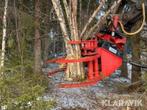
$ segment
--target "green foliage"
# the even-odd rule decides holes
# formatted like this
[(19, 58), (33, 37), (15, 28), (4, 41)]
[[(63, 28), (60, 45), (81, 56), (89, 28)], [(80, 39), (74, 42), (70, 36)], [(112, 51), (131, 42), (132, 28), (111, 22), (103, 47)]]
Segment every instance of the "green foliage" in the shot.
[(22, 25), (21, 33), (19, 37), (20, 41), (20, 46), (21, 52), (18, 51), (18, 43), (17, 45), (15, 34), (10, 34), (7, 40), (7, 44), (5, 62), (5, 67), (0, 70), (0, 72), (3, 71), (4, 75), (0, 79), (0, 107), (5, 105), (7, 106), (7, 110), (48, 110), (54, 106), (55, 102), (53, 101), (47, 101), (42, 98), (42, 97), (48, 88), (48, 82), (49, 84), (48, 78), (47, 78), (42, 74), (37, 74), (33, 73), (33, 65), (34, 61), (33, 54), (33, 42), (34, 24), (32, 17), (31, 17), (25, 14), (27, 13), (22, 13), (22, 17), (21, 21)]
[(14, 40), (11, 36), (10, 38), (7, 43), (8, 43), (8, 48), (12, 48), (14, 45)]
[(42, 74), (26, 73), (21, 74), (20, 72), (11, 74), (7, 71), (1, 79), (0, 77), (0, 105), (2, 106), (7, 105), (8, 110), (14, 110), (12, 109), (19, 110), (49, 110), (54, 105), (54, 101), (46, 101), (41, 97), (47, 88), (48, 86), (48, 82), (47, 78), (43, 75)]
[[(7, 110), (49, 110), (56, 103), (53, 101), (47, 101), (43, 99), (43, 96), (48, 88), (49, 83), (48, 78), (47, 78), (42, 74), (37, 74), (33, 73), (33, 69), (34, 57), (33, 53), (34, 45), (34, 17), (30, 14), (29, 10), (24, 10), (26, 9), (22, 6), (27, 2), (30, 6), (30, 2), (19, 0), (20, 1), (16, 2), (17, 16), (8, 14), (7, 32), (5, 62), (4, 68), (0, 69), (0, 74), (2, 70), (4, 74), (1, 78), (0, 76), (0, 107), (5, 105), (7, 106)], [(2, 35), (2, 24), (0, 27), (0, 35)], [(10, 6), (14, 3), (10, 1)], [(0, 45), (2, 40), (0, 37)], [(18, 22), (16, 23), (15, 18)], [(32, 7), (33, 7), (34, 3), (33, 6), (31, 3)], [(1, 54), (1, 49), (0, 52)]]

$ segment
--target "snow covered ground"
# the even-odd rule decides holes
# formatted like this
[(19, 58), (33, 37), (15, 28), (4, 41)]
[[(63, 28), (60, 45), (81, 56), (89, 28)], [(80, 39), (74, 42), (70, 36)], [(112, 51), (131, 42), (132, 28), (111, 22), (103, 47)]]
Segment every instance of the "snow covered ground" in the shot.
[[(96, 85), (88, 87), (74, 88), (66, 89), (68, 88), (60, 88), (56, 87), (56, 83), (57, 84), (61, 82), (62, 82), (63, 73), (59, 73), (55, 75), (55, 76), (51, 78), (52, 85), (48, 85), (53, 87), (50, 88), (52, 88), (51, 92), (46, 94), (44, 97), (45, 100), (55, 100), (57, 104), (55, 108), (51, 109), (54, 110), (59, 110), (68, 109), (75, 108), (79, 107), (84, 109), (87, 110), (102, 110), (99, 108), (101, 104), (101, 103), (100, 99), (99, 101), (97, 100), (101, 97), (104, 98), (111, 95), (116, 93), (118, 92), (118, 88), (117, 88), (116, 84), (129, 84), (130, 82), (130, 80), (122, 77), (120, 77), (121, 72), (120, 70), (116, 70), (116, 72), (109, 78), (104, 79), (106, 80), (100, 81), (96, 84)], [(51, 68), (55, 68), (58, 66), (56, 65), (50, 65)], [(46, 71), (50, 71), (49, 67)]]

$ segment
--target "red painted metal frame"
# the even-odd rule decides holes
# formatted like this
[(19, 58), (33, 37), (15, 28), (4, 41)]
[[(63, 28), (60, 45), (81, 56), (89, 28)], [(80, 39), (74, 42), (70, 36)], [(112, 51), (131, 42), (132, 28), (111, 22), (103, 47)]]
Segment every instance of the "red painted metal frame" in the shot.
[(101, 56), (101, 72), (103, 75), (103, 76), (107, 77), (111, 75), (113, 73), (114, 73), (115, 70), (119, 68), (122, 64), (122, 58), (118, 56), (117, 56), (109, 51), (103, 48), (98, 48), (99, 55)]
[(116, 36), (114, 37), (109, 34), (101, 34), (99, 33), (94, 35), (99, 39), (106, 40), (104, 41), (111, 42), (113, 44), (114, 44), (121, 50), (125, 49), (124, 48), (124, 44), (126, 43), (126, 38), (125, 37), (121, 38), (120, 38)]
[(78, 82), (70, 84), (62, 84), (62, 83), (57, 86), (60, 88), (75, 88), (89, 86), (96, 85), (98, 81), (99, 81), (103, 78), (99, 77), (97, 77), (92, 80), (87, 80), (83, 82)]
[[(60, 58), (47, 61), (47, 63), (53, 62), (56, 63), (66, 63), (64, 64), (72, 63), (76, 63), (80, 62), (82, 63), (86, 63), (88, 66), (87, 80), (83, 82), (78, 82), (78, 83), (73, 82), (72, 84), (59, 84), (58, 86), (62, 88), (71, 88), (87, 86), (95, 85), (96, 83), (106, 77), (110, 76), (115, 70), (121, 66), (122, 62), (122, 58), (119, 57), (105, 49), (100, 47), (98, 47), (98, 43), (97, 40), (101, 39), (106, 41), (111, 42), (116, 45), (121, 51), (123, 48), (124, 43), (125, 45), (126, 39), (124, 38), (112, 37), (112, 36), (107, 34), (103, 35), (104, 34), (96, 34), (96, 37), (97, 39), (78, 41), (70, 41), (67, 43), (74, 45), (80, 45), (83, 57), (79, 59), (72, 59)], [(48, 76), (50, 76), (56, 73), (61, 71), (65, 71), (66, 69), (66, 67), (58, 69), (57, 69), (53, 71), (48, 73)], [(99, 64), (98, 59), (102, 60), (101, 61), (101, 64)], [(104, 77), (101, 77), (100, 73), (103, 74)], [(101, 66), (101, 69), (98, 68)]]

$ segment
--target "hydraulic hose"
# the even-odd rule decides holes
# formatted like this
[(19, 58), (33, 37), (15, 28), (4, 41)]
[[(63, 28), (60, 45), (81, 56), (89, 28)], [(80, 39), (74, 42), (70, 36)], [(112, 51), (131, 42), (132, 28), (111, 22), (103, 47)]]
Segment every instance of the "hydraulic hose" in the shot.
[(141, 26), (137, 31), (133, 32), (127, 32), (124, 28), (123, 24), (120, 20), (119, 23), (121, 28), (124, 34), (125, 33), (127, 35), (133, 35), (137, 34), (143, 29), (145, 22), (146, 17), (145, 14), (145, 5), (146, 4), (142, 3), (142, 7), (143, 21)]

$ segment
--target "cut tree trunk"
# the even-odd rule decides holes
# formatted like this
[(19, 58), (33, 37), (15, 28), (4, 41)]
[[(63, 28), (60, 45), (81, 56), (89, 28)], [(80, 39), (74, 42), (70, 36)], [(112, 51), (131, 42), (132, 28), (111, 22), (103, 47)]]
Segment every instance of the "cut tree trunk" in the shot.
[(35, 41), (34, 48), (34, 52), (35, 60), (34, 58), (35, 62), (34, 67), (34, 72), (37, 73), (41, 73), (41, 45), (40, 32), (39, 27), (40, 29), (40, 0), (35, 0)]
[[(71, 0), (71, 23), (70, 23), (72, 26), (71, 36), (72, 40), (79, 41), (80, 39), (78, 32), (77, 16), (77, 9), (78, 3), (77, 5), (78, 1), (76, 0)], [(68, 72), (70, 72), (71, 76), (70, 74), (70, 78), (78, 80), (83, 79), (84, 79), (85, 75), (84, 77), (85, 73), (84, 75), (84, 68), (82, 63), (76, 63), (72, 64), (69, 64), (67, 70), (68, 68)], [(73, 50), (71, 51), (74, 51), (74, 55), (71, 57), (74, 59), (80, 59), (81, 57), (81, 53), (80, 46), (78, 45), (73, 45), (72, 48)]]
[[(69, 58), (69, 55), (73, 54), (73, 52), (71, 48), (72, 48), (67, 42), (71, 39), (67, 38), (69, 37), (67, 30), (67, 27), (66, 26), (64, 17), (60, 2), (59, 0), (52, 0), (53, 7), (57, 16), (57, 18), (58, 18), (61, 29), (64, 39), (65, 44), (66, 52)], [(66, 79), (69, 79), (70, 74), (68, 71), (66, 74)]]
[[(21, 41), (22, 37), (23, 33), (22, 35), (22, 30), (19, 29), (22, 29), (22, 14), (21, 13), (18, 15), (17, 3), (16, 0), (14, 0), (14, 10), (15, 22), (16, 36), (16, 40), (18, 51), (19, 55), (18, 53), (18, 58), (20, 59), (21, 69), (21, 73), (23, 73), (24, 61), (23, 56), (24, 58), (23, 53), (22, 45)], [(20, 2), (19, 9), (20, 11), (22, 8), (22, 2)]]
[[(62, 8), (59, 0), (52, 0), (52, 3), (54, 8), (59, 21), (60, 25), (64, 38), (66, 50), (67, 56), (66, 58), (69, 59), (77, 59), (81, 58), (81, 54), (80, 47), (79, 45), (72, 45), (68, 44), (68, 41), (73, 40), (80, 40), (79, 34), (78, 33), (77, 16), (77, 0), (71, 0), (68, 7), (67, 2), (68, 1), (64, 0), (63, 3), (66, 15), (66, 18), (65, 18), (63, 14), (63, 10)], [(83, 65), (80, 63), (69, 63), (71, 64), (67, 64), (67, 66), (66, 77), (64, 77), (68, 80), (79, 79), (83, 79), (85, 74), (84, 73)], [(67, 24), (69, 25), (70, 29), (70, 35), (67, 31), (68, 29), (65, 21), (67, 21), (64, 19), (67, 19), (68, 23)]]
[[(19, 46), (17, 46), (20, 57), (21, 57), (21, 51), (20, 38), (19, 39), (20, 35), (18, 29), (19, 29), (18, 26), (18, 14), (16, 6), (16, 0), (14, 0), (14, 9), (15, 23), (16, 33), (16, 37), (17, 45)], [(19, 21), (20, 21), (20, 20), (19, 19)]]

